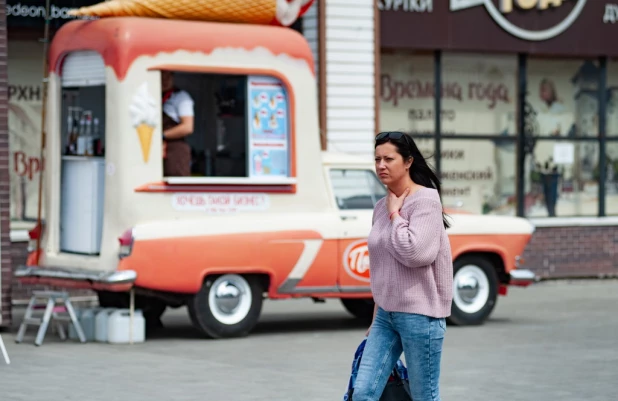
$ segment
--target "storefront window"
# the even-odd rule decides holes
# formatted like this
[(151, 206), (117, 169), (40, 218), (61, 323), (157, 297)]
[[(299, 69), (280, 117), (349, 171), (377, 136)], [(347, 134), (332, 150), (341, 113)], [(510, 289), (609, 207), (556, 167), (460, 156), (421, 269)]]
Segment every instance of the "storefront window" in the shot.
[[(526, 98), (526, 133), (531, 139), (525, 161), (525, 190), (524, 207), (525, 215), (529, 217), (553, 217), (594, 216), (598, 214), (598, 199), (599, 143), (595, 140), (585, 140), (581, 138), (598, 138), (598, 107), (599, 69), (596, 61), (587, 60), (539, 59), (532, 58), (528, 59), (528, 94)], [(563, 138), (563, 140), (546, 140), (551, 137)], [(572, 138), (574, 141), (565, 141), (564, 138)]]
[(446, 134), (451, 133), (473, 135), (515, 135), (516, 131), (517, 80), (517, 56), (510, 56), (464, 53), (444, 53), (442, 60), (443, 70), (442, 74), (443, 88), (442, 106), (443, 110), (442, 133)]
[(42, 168), (42, 162), (40, 158), (41, 138), (41, 116), (43, 92), (41, 84), (42, 74), (41, 63), (43, 52), (43, 45), (35, 41), (10, 41), (8, 48), (8, 106), (10, 183), (11, 199), (10, 212), (12, 229), (28, 229), (32, 228), (37, 217), (39, 175)]
[[(35, 30), (40, 34), (44, 28), (46, 13), (46, 2), (39, 0), (6, 0), (4, 4), (6, 4), (7, 25), (9, 29), (30, 29)], [(77, 18), (68, 14), (71, 9), (97, 4), (101, 0), (51, 0), (49, 7), (50, 11), (49, 20), (49, 24), (52, 31), (57, 29), (69, 21)]]
[(415, 135), (422, 134), (434, 134), (435, 128), (434, 105), (434, 58), (432, 54), (420, 54), (404, 52), (381, 53), (381, 84), (380, 93), (381, 97), (380, 112), (380, 131), (386, 131), (401, 130)]
[(564, 141), (538, 140), (535, 145), (532, 156), (526, 157), (525, 174), (525, 216), (530, 217), (555, 217), (594, 216), (598, 215), (598, 173), (599, 147), (597, 141)]
[(419, 149), (421, 153), (426, 159), (428, 163), (435, 166), (436, 155), (435, 154), (435, 138), (421, 137), (411, 135), (411, 136)]
[(606, 146), (606, 150), (607, 160), (605, 188), (606, 188), (605, 202), (606, 214), (609, 215), (618, 215), (618, 141), (609, 141)]
[[(441, 134), (504, 135), (514, 135), (516, 131), (516, 104), (517, 60), (515, 56), (494, 56), (471, 54), (447, 53), (443, 55), (441, 130)], [(381, 54), (381, 129), (386, 130), (400, 129), (416, 134), (433, 134), (435, 129), (434, 100), (434, 57), (430, 54), (423, 55), (399, 52)]]
[(608, 137), (614, 137), (618, 136), (618, 60), (609, 60), (607, 64), (607, 113), (606, 132)]
[(441, 173), (443, 202), (446, 208), (452, 208), (480, 214), (515, 215), (516, 189), (516, 142), (510, 138), (498, 141), (494, 140), (460, 140), (446, 139), (442, 141)]
[(535, 121), (534, 128), (530, 134), (544, 137), (598, 137), (598, 92), (599, 70), (596, 62), (589, 60), (537, 59), (531, 58), (528, 61), (528, 92), (526, 100), (530, 109), (529, 113), (534, 116)]

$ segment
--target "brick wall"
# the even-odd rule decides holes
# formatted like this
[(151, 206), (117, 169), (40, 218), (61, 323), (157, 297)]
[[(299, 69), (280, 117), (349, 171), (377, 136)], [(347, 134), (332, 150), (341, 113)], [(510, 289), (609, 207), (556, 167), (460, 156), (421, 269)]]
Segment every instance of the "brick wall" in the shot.
[(11, 264), (10, 221), (10, 191), (9, 158), (8, 113), (8, 107), (7, 88), (8, 84), (7, 67), (7, 42), (6, 19), (6, 4), (5, 0), (0, 0), (0, 256), (0, 280), (1, 284), (0, 295), (2, 322), (0, 326), (7, 326), (11, 324), (11, 273), (12, 271)]
[(7, 326), (11, 324), (11, 270), (10, 207), (11, 200), (10, 195), (9, 158), (8, 96), (7, 91), (8, 82), (7, 63), (6, 11), (6, 0), (0, 0), (0, 255), (0, 280), (2, 284), (0, 290), (0, 297), (2, 316), (1, 326)]
[(576, 226), (574, 227), (537, 227), (532, 239), (523, 256), (526, 266), (543, 278), (595, 277), (600, 276), (618, 276), (618, 226), (598, 226), (588, 227)]

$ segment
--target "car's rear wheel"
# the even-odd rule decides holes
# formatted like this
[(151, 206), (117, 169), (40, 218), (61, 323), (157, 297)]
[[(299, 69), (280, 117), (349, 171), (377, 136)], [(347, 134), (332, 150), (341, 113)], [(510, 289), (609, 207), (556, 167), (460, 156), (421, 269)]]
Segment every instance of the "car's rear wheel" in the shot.
[(456, 260), (454, 264), (453, 299), (451, 314), (448, 320), (451, 323), (457, 325), (478, 325), (484, 323), (494, 309), (497, 300), (498, 290), (498, 279), (495, 266), (487, 259), (479, 256), (470, 255), (472, 256), (464, 256)]
[(342, 298), (341, 301), (346, 310), (357, 318), (364, 320), (371, 320), (373, 316), (374, 304), (375, 306), (373, 299), (362, 299)]
[(257, 276), (232, 274), (224, 274), (226, 275), (207, 277), (200, 291), (191, 298), (188, 303), (189, 315), (194, 326), (209, 338), (225, 338), (245, 336), (249, 334), (258, 321), (261, 311), (263, 298), (262, 294), (263, 290), (261, 282)]

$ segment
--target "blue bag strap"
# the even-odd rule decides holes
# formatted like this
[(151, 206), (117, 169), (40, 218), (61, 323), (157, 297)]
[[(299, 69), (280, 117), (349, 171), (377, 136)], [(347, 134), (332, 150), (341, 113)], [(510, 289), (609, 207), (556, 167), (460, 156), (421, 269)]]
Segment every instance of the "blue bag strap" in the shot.
[(401, 360), (402, 359), (399, 359), (394, 369), (393, 374), (397, 373), (399, 377), (403, 380), (408, 380), (408, 372), (406, 367)]
[(368, 338), (364, 338), (357, 348), (357, 349), (354, 355), (354, 359), (352, 365), (351, 373), (348, 386), (348, 391), (353, 387), (354, 383), (360, 364), (367, 339)]
[[(344, 396), (343, 400), (347, 401), (350, 390), (354, 387), (354, 383), (361, 363), (362, 357), (367, 340), (366, 336), (359, 345), (356, 350), (352, 364), (351, 374), (349, 380), (348, 386), (348, 390)], [(399, 359), (390, 375), (396, 378), (398, 377), (402, 380), (408, 380), (408, 374), (407, 369), (401, 360)]]

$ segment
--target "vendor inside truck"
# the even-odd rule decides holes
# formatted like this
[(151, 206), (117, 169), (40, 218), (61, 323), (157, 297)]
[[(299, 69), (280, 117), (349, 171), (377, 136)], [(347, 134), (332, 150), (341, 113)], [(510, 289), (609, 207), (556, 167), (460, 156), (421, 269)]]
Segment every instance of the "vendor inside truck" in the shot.
[(163, 172), (165, 177), (247, 177), (247, 113), (246, 106), (247, 76), (239, 74), (225, 74), (193, 72), (178, 70), (169, 71), (161, 70), (162, 81), (163, 129)]
[(170, 71), (161, 71), (162, 101), (163, 151), (163, 172), (166, 177), (191, 176), (191, 147), (186, 141), (186, 137), (194, 132), (194, 102), (191, 96), (187, 91), (176, 88), (174, 85), (173, 73)]

